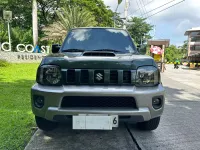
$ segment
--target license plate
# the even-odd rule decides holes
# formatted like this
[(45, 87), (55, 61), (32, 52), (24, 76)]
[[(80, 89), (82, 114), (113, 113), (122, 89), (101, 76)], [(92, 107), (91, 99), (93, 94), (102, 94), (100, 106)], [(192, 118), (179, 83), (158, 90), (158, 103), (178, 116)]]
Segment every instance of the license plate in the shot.
[(112, 127), (118, 127), (118, 116), (116, 115), (110, 115), (112, 116), (108, 115), (88, 114), (87, 115), (85, 114), (81, 114), (77, 116), (73, 116), (73, 129), (78, 129), (95, 130), (112, 130)]

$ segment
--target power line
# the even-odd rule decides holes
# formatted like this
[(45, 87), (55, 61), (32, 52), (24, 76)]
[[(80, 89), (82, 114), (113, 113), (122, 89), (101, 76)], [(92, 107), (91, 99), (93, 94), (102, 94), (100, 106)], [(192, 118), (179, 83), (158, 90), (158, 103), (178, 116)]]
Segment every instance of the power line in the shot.
[[(140, 8), (139, 5), (138, 1), (136, 0), (136, 1), (138, 8)], [(143, 13), (142, 13), (141, 9), (139, 9), (142, 17), (143, 17)], [(130, 16), (130, 15), (129, 14), (129, 16)]]
[[(169, 4), (170, 3), (174, 2), (176, 0), (173, 0), (169, 2), (162, 5), (151, 10), (146, 13), (145, 14), (147, 14), (151, 12), (164, 6)], [(143, 14), (143, 15), (144, 15), (144, 14)]]
[(155, 15), (168, 9), (172, 7), (181, 3), (185, 1), (186, 0), (183, 0), (170, 6), (162, 10), (155, 13), (154, 14), (147, 17), (144, 19), (147, 19)]
[(142, 2), (145, 13), (147, 13), (148, 16), (147, 9), (146, 8), (143, 0), (140, 1)]
[(145, 18), (145, 11), (143, 6), (141, 0), (138, 0), (141, 6), (141, 10), (144, 12), (143, 15)]
[[(151, 0), (151, 1), (145, 4), (144, 6), (146, 6), (153, 2), (155, 0)], [(130, 16), (134, 14), (135, 13), (141, 9), (138, 7), (140, 9), (135, 10), (134, 12), (129, 15)]]

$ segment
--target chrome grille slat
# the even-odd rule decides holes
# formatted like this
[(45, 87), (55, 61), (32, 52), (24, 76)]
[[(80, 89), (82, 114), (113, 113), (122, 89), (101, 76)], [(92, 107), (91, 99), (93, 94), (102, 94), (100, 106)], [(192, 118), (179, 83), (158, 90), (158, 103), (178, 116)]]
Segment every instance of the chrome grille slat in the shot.
[(119, 85), (123, 84), (123, 70), (118, 70), (118, 84), (121, 84)]
[(89, 73), (89, 84), (93, 85), (94, 83), (94, 70), (91, 70), (90, 68)]
[(80, 84), (80, 83), (81, 79), (80, 81), (81, 77), (81, 70), (79, 69), (75, 69), (75, 80), (76, 84)]

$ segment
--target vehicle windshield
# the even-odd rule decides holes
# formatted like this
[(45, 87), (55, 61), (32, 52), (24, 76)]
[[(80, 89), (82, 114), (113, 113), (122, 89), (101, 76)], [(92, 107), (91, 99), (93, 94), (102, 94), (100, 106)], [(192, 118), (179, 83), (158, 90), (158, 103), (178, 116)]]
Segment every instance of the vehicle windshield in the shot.
[(69, 50), (71, 53), (71, 50), (76, 50), (95, 51), (95, 50), (99, 51), (103, 50), (104, 51), (112, 51), (118, 53), (135, 53), (136, 51), (136, 49), (129, 35), (125, 30), (119, 29), (111, 29), (107, 28), (107, 29), (96, 28), (90, 29), (92, 28), (80, 28), (78, 29), (74, 29), (70, 32), (69, 33), (63, 45), (62, 50), (63, 51), (67, 52)]

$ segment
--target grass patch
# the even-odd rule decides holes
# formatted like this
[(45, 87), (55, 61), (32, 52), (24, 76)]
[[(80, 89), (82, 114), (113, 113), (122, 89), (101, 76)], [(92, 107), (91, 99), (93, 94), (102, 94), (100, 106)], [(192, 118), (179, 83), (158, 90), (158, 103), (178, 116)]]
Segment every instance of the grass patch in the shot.
[(31, 127), (35, 126), (34, 117), (31, 110), (30, 88), (35, 82), (36, 70), (39, 64), (11, 64), (6, 67), (0, 67), (0, 149), (5, 150), (3, 149), (14, 150), (19, 150), (24, 149), (32, 134)]
[(10, 65), (11, 64), (6, 61), (7, 60), (0, 59), (0, 67), (6, 67)]

